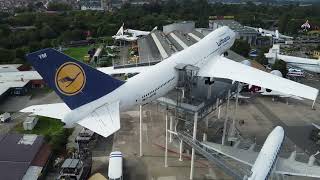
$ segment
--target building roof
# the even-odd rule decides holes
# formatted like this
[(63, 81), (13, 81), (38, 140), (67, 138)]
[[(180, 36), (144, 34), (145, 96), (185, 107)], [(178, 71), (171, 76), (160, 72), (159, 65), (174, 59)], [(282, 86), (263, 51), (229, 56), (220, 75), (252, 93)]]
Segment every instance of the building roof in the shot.
[(20, 88), (25, 86), (29, 81), (29, 80), (25, 81), (20, 81), (4, 82), (0, 82), (0, 95), (1, 95), (11, 88)]
[(18, 67), (22, 66), (20, 65), (22, 64), (3, 64), (5, 65), (0, 65), (0, 73), (7, 72), (16, 72), (18, 71)]
[(220, 26), (227, 26), (233, 30), (240, 33), (252, 33), (256, 34), (258, 33), (254, 30), (250, 28), (246, 27), (242, 25), (238, 22), (233, 20), (214, 20), (215, 21), (212, 21)]
[[(18, 71), (17, 68), (15, 72), (14, 67), (14, 65), (10, 66), (5, 65), (1, 66), (0, 67), (0, 95), (1, 95), (11, 88), (19, 88), (23, 87), (31, 80), (39, 80), (43, 78), (35, 71)], [(1, 68), (2, 66), (2, 69), (6, 69), (8, 71), (1, 71)]]
[(80, 161), (79, 159), (66, 159), (62, 165), (61, 167), (64, 168), (76, 168)]
[(45, 139), (41, 136), (34, 135), (12, 134), (7, 134), (0, 136), (0, 169), (1, 179), (21, 179), (27, 171), (32, 161), (37, 154)]
[(44, 167), (34, 166), (30, 166), (27, 171), (24, 175), (22, 179), (23, 180), (37, 180), (40, 175), (43, 168)]
[(32, 166), (38, 166), (43, 167), (45, 166), (47, 162), (50, 157), (52, 150), (51, 152), (51, 147), (47, 144), (43, 144), (41, 148), (37, 154), (36, 156), (31, 163)]

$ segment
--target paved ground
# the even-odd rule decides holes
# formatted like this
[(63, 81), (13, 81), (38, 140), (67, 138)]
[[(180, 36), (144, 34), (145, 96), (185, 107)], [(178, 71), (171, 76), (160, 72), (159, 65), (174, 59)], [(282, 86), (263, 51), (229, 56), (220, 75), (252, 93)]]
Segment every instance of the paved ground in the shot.
[(36, 95), (20, 96), (11, 96), (4, 99), (0, 104), (0, 112), (10, 112), (13, 119), (9, 122), (4, 123), (0, 123), (0, 135), (8, 132), (14, 127), (18, 124), (24, 121), (28, 115), (29, 114), (17, 112), (20, 110), (24, 108), (32, 105), (50, 103), (54, 103), (61, 102), (61, 101), (57, 95), (53, 92), (49, 93), (48, 92), (47, 90), (38, 89), (34, 89), (34, 94)]
[[(143, 179), (152, 180), (159, 180), (163, 179), (168, 180), (184, 180), (189, 179), (190, 164), (189, 155), (185, 154), (184, 161), (179, 161), (178, 148), (173, 142), (169, 146), (168, 163), (169, 167), (165, 168), (164, 165), (164, 146), (165, 142), (164, 135), (165, 118), (163, 112), (158, 111), (156, 105), (148, 105), (144, 107), (143, 130), (143, 157), (139, 157), (139, 113), (138, 109), (133, 109), (129, 111), (121, 114), (121, 128), (114, 136), (112, 150), (119, 150), (123, 153), (125, 158), (124, 169), (124, 179), (129, 180), (145, 180)], [(214, 172), (221, 178), (218, 179), (231, 179), (222, 173), (220, 170), (213, 166), (208, 167), (208, 163), (202, 159), (197, 159), (195, 167), (195, 180), (206, 179), (209, 171)], [(107, 155), (94, 158), (94, 166), (98, 168), (93, 168), (92, 172), (99, 172), (107, 176), (107, 167), (108, 159)]]

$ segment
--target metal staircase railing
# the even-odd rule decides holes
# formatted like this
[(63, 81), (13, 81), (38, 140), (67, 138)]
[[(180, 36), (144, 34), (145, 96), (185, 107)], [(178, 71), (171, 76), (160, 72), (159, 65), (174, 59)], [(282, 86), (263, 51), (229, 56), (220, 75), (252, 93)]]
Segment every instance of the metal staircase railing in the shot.
[(177, 137), (189, 145), (193, 148), (199, 153), (207, 159), (211, 163), (218, 166), (224, 170), (224, 172), (238, 180), (242, 180), (244, 175), (226, 164), (228, 163), (226, 162), (216, 154), (218, 153), (206, 148), (197, 140), (193, 140), (193, 139), (188, 133), (182, 132), (177, 132)]

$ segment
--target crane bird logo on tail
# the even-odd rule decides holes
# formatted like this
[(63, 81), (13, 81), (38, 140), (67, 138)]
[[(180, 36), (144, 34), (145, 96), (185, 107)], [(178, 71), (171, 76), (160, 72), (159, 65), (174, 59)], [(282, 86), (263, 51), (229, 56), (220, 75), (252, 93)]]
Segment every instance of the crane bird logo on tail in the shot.
[(84, 87), (86, 82), (86, 78), (85, 73), (81, 66), (76, 63), (72, 62), (68, 62), (61, 65), (56, 72), (55, 81), (57, 89), (63, 94), (69, 96), (75, 95), (79, 93)]

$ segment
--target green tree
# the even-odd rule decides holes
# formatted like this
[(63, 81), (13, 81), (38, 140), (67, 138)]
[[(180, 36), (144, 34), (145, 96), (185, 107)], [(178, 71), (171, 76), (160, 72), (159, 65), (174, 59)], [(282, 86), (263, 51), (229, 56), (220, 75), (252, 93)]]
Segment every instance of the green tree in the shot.
[(256, 56), (256, 61), (263, 65), (268, 65), (268, 60), (265, 56), (264, 54), (267, 53), (270, 48), (271, 47), (265, 47), (260, 49), (257, 58)]
[(40, 33), (40, 37), (44, 39), (49, 39), (56, 38), (57, 35), (51, 27), (47, 25), (45, 25), (41, 28)]
[(25, 56), (25, 54), (29, 52), (29, 48), (27, 47), (20, 47), (22, 48), (17, 48), (16, 51), (16, 58), (22, 60), (24, 60)]
[(279, 70), (282, 74), (284, 78), (288, 72), (287, 67), (287, 63), (285, 61), (281, 60), (277, 60), (272, 66), (272, 70)]
[(0, 49), (0, 63), (13, 63), (13, 60), (14, 62), (16, 55), (15, 57), (15, 52), (16, 51), (7, 49), (1, 48)]
[(65, 11), (72, 10), (72, 6), (66, 3), (58, 2), (50, 2), (48, 5), (48, 10), (51, 11)]
[(248, 57), (248, 55), (250, 51), (251, 47), (250, 49), (250, 46), (245, 40), (237, 39), (231, 48), (231, 50), (232, 50), (241, 55), (245, 57)]

